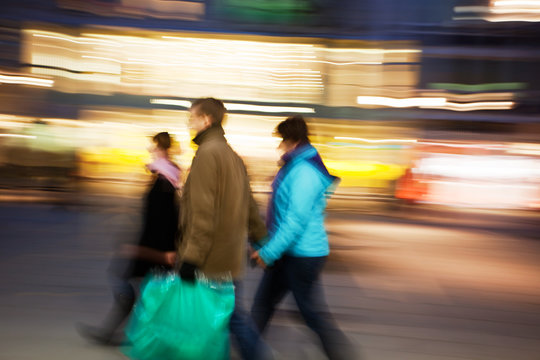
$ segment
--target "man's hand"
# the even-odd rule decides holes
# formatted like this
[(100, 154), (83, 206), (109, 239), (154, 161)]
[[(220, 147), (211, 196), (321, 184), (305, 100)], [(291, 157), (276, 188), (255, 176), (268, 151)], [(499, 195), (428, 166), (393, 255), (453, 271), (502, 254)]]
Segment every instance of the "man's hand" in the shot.
[(182, 279), (188, 282), (194, 283), (195, 279), (195, 270), (198, 268), (194, 265), (186, 262), (183, 262), (179, 270), (179, 274)]
[(177, 254), (175, 251), (171, 251), (169, 252), (165, 252), (164, 255), (164, 260), (165, 264), (172, 267), (174, 266), (176, 262), (176, 258)]
[(266, 269), (267, 265), (266, 264), (262, 259), (259, 254), (259, 251), (256, 251), (251, 254), (251, 259), (257, 263), (257, 265), (258, 265), (264, 269)]

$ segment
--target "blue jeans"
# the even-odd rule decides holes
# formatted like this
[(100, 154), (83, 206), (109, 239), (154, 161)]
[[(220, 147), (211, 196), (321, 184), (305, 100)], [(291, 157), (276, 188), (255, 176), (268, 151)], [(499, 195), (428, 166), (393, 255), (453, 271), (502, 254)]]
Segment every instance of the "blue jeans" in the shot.
[(352, 348), (345, 336), (336, 326), (330, 316), (320, 284), (320, 275), (327, 257), (297, 257), (285, 256), (272, 267), (266, 270), (256, 293), (251, 313), (255, 323), (261, 333), (264, 331), (274, 312), (276, 307), (290, 290), (293, 295), (298, 308), (307, 326), (318, 335), (324, 350), (329, 359), (353, 359)]
[(272, 358), (272, 356), (269, 348), (261, 338), (259, 333), (252, 319), (242, 306), (242, 285), (240, 281), (234, 281), (235, 289), (235, 307), (230, 320), (230, 331), (236, 341), (242, 359), (247, 360), (267, 360)]

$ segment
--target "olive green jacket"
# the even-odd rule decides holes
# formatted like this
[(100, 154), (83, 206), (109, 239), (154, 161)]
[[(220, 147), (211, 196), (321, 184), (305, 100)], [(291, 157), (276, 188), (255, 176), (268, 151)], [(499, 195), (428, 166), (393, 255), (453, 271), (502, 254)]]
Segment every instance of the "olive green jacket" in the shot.
[(246, 169), (243, 160), (231, 149), (224, 136), (224, 132), (221, 126), (213, 126), (198, 134), (193, 140), (199, 147), (193, 159), (190, 172), (184, 186), (181, 203), (181, 225), (183, 237), (179, 252), (179, 261), (194, 264), (207, 276), (211, 278), (225, 276), (229, 274), (236, 278), (242, 274), (245, 267), (248, 236), (256, 241), (266, 237), (266, 228), (253, 198)]

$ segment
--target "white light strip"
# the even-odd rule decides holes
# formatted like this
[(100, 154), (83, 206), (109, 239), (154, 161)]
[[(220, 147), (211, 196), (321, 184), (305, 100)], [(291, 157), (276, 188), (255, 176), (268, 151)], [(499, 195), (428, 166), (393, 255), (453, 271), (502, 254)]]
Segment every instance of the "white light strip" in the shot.
[[(139, 62), (137, 62), (123, 61), (111, 58), (101, 57), (97, 56), (85, 55), (80, 56), (83, 58), (100, 60), (109, 61), (119, 63), (131, 64), (135, 64)], [(156, 64), (157, 66), (157, 63)]]
[(21, 76), (17, 76), (1, 75), (0, 73), (0, 83), (13, 84), (31, 85), (35, 86), (52, 87), (54, 83), (53, 80), (31, 77)]
[(193, 42), (197, 43), (208, 44), (216, 43), (221, 44), (225, 42), (230, 43), (234, 45), (259, 45), (263, 44), (264, 46), (281, 48), (286, 47), (293, 47), (314, 48), (314, 45), (308, 44), (283, 43), (264, 43), (259, 41), (239, 40), (230, 40), (200, 39), (184, 37), (166, 36), (162, 36), (163, 39), (180, 40)]
[(502, 7), (506, 6), (510, 7), (519, 6), (523, 6), (540, 7), (540, 1), (530, 0), (497, 0), (499, 1), (494, 1), (492, 5), (496, 7)]
[(400, 53), (421, 53), (421, 50), (413, 49), (355, 49), (347, 48), (349, 49), (331, 48), (323, 48), (319, 49), (328, 52), (354, 52), (366, 54), (379, 54)]
[(237, 111), (251, 111), (273, 113), (289, 112), (304, 113), (315, 113), (315, 109), (311, 108), (303, 107), (291, 107), (271, 106), (267, 106), (244, 104), (240, 104), (224, 103), (225, 107), (230, 111), (234, 110)]
[(425, 97), (409, 98), (399, 99), (386, 97), (372, 96), (357, 96), (357, 103), (360, 105), (373, 105), (393, 107), (399, 108), (410, 107), (417, 107), (422, 106), (426, 107), (433, 106), (444, 106), (446, 103), (446, 98), (440, 98), (436, 97), (430, 98)]
[(363, 138), (351, 137), (344, 137), (336, 136), (338, 137), (334, 137), (334, 139), (339, 140), (350, 140), (366, 142), (371, 143), (383, 143), (396, 142), (415, 143), (418, 141), (414, 139), (375, 139), (377, 140)]
[(15, 134), (0, 134), (0, 137), (8, 137), (23, 138), (36, 139), (36, 136), (25, 135)]
[(488, 93), (490, 92), (482, 93), (463, 94), (459, 94), (444, 92), (425, 92), (420, 94), (425, 97), (444, 97), (448, 100), (456, 100), (461, 102), (472, 101), (489, 101), (487, 100), (496, 101), (510, 101), (514, 98), (515, 94), (511, 92), (497, 93)]
[(269, 136), (244, 135), (236, 134), (228, 134), (224, 136), (229, 140), (234, 141), (256, 141), (257, 143), (261, 143), (278, 144), (281, 140), (277, 138)]
[(537, 190), (539, 188), (533, 185), (511, 184), (506, 184), (500, 183), (492, 184), (485, 182), (479, 183), (475, 183), (463, 181), (452, 181), (434, 180), (430, 180), (429, 183), (431, 184), (450, 185), (454, 185), (470, 187), (474, 187), (484, 189), (489, 188), (496, 189), (494, 188), (515, 189)]
[(540, 8), (511, 8), (505, 9), (499, 8), (495, 8), (490, 10), (491, 13), (498, 14), (539, 14), (540, 12)]
[[(78, 44), (90, 44), (105, 45), (109, 45), (111, 41), (105, 42), (104, 40), (98, 39), (74, 40), (70, 37), (64, 36), (57, 36), (35, 33), (31, 34), (35, 37), (47, 38), (56, 40), (60, 40)], [(60, 35), (61, 34), (55, 33), (56, 34)]]
[(380, 61), (362, 61), (352, 62), (340, 63), (328, 61), (319, 60), (315, 60), (309, 61), (311, 60), (307, 60), (305, 61), (297, 61), (300, 62), (306, 62), (321, 63), (339, 66), (356, 65), (381, 65), (384, 63)]
[[(511, 101), (500, 101), (498, 102), (485, 102), (463, 103), (459, 103), (447, 102), (442, 106), (430, 106), (428, 108), (436, 108), (449, 110), (456, 111), (466, 111), (489, 110), (502, 110), (511, 109), (515, 103)], [(421, 106), (419, 107), (423, 108), (427, 108), (428, 106)]]
[(460, 103), (448, 102), (446, 98), (442, 97), (427, 97), (405, 98), (396, 98), (373, 96), (357, 96), (357, 103), (360, 105), (382, 106), (398, 108), (413, 107), (441, 109), (456, 111), (494, 110), (500, 110), (511, 109), (516, 103), (512, 101), (475, 102), (469, 103)]
[[(296, 107), (274, 106), (251, 105), (249, 104), (223, 103), (228, 111), (250, 111), (272, 113), (290, 112), (301, 113), (315, 113), (315, 109), (306, 107)], [(156, 104), (178, 106), (188, 108), (190, 108), (192, 104), (191, 102), (184, 100), (162, 99), (151, 99), (149, 103)]]
[(167, 105), (177, 106), (181, 107), (190, 108), (192, 103), (189, 101), (183, 100), (163, 99), (152, 99), (151, 98), (150, 103), (154, 104)]
[(507, 148), (503, 146), (495, 144), (454, 144), (437, 142), (421, 141), (420, 140), (419, 144), (426, 145), (430, 145), (447, 147), (458, 148), (479, 148), (493, 150), (504, 150)]

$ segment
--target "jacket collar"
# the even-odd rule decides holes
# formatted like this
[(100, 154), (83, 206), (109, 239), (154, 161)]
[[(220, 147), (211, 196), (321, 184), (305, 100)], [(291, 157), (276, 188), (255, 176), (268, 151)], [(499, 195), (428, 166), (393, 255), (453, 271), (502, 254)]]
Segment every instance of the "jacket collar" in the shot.
[(225, 134), (223, 128), (219, 125), (214, 125), (210, 127), (197, 134), (192, 140), (195, 143), (200, 146), (201, 144), (210, 140), (215, 139), (219, 140), (226, 141), (224, 134)]
[(317, 153), (317, 151), (311, 144), (307, 143), (299, 145), (294, 149), (284, 154), (281, 158), (282, 163), (285, 165), (290, 163), (294, 163), (303, 159), (315, 156)]
[(338, 177), (331, 175), (328, 171), (315, 147), (314, 147), (309, 143), (298, 145), (296, 148), (282, 156), (281, 161), (283, 165), (275, 179), (283, 177), (288, 170), (296, 164), (302, 161), (306, 161), (312, 164), (318, 171), (328, 186), (334, 184), (327, 193), (332, 193), (338, 185), (340, 181)]

